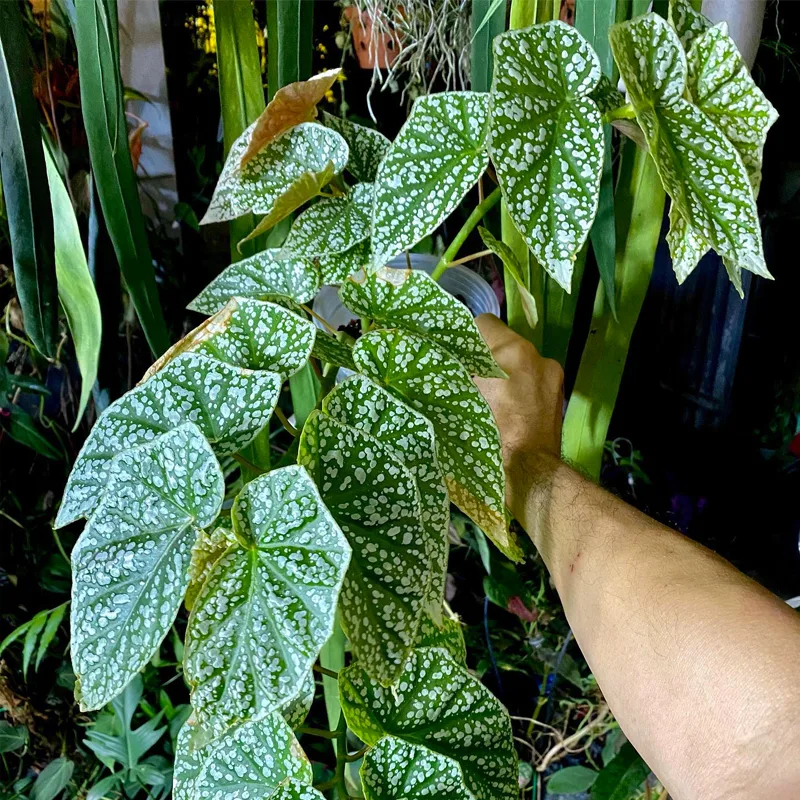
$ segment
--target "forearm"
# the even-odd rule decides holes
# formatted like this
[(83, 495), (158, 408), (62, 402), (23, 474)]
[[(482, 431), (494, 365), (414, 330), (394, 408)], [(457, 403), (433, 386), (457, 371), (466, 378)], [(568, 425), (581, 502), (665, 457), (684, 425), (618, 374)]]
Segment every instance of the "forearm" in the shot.
[(800, 775), (796, 759), (784, 757), (800, 746), (797, 711), (800, 706), (800, 625), (796, 613), (713, 553), (653, 521), (587, 481), (552, 456), (521, 455), (509, 467), (509, 504), (538, 547), (551, 573), (574, 634), (611, 707), (629, 738), (678, 800), (786, 799), (800, 795)]

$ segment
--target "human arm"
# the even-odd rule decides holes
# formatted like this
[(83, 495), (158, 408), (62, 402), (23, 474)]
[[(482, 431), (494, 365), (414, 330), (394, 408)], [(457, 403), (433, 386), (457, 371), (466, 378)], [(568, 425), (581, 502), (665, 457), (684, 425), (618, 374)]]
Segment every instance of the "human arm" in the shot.
[(509, 380), (488, 379), (476, 381), (495, 412), (503, 441), (509, 508), (531, 537), (547, 565), (577, 641), (624, 732), (677, 800), (787, 800), (800, 797), (800, 631), (800, 617), (781, 601), (707, 549), (653, 521), (579, 475), (560, 460), (561, 373), (557, 363), (540, 358), (534, 348), (493, 317), (484, 314), (477, 323)]

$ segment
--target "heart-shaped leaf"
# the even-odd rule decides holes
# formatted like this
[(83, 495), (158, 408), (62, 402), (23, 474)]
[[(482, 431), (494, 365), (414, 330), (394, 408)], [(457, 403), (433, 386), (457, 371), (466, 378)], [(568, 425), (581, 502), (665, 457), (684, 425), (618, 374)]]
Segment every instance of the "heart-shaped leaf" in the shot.
[(505, 377), (505, 373), (499, 368), (478, 329), (472, 314), (464, 304), (448, 293), (424, 271), (397, 269), (384, 267), (361, 281), (348, 280), (340, 287), (340, 296), (345, 306), (362, 317), (371, 319), (380, 326), (396, 328), (418, 334), (434, 342), (461, 362), (470, 373), (485, 377)]
[(604, 150), (601, 114), (591, 96), (602, 76), (598, 58), (584, 38), (572, 26), (556, 21), (524, 29), (509, 31), (497, 37), (494, 43), (495, 66), (492, 93), (491, 155), (510, 215), (535, 257), (566, 292), (570, 291), (574, 259), (588, 236), (597, 208)]
[(224, 495), (224, 481), (217, 459), (199, 429), (189, 422), (141, 446), (122, 453), (113, 461), (107, 480), (107, 491), (72, 551), (73, 597), (71, 612), (71, 649), (74, 669), (79, 681), (75, 688), (83, 709), (96, 709), (113, 699), (151, 658), (172, 624), (188, 584), (191, 550), (200, 528), (210, 525), (219, 513)]
[(389, 685), (400, 673), (416, 637), (430, 582), (430, 568), (425, 530), (421, 520), (420, 496), (413, 475), (393, 456), (390, 448), (361, 431), (343, 424), (325, 414), (315, 413), (305, 422), (297, 462), (306, 466), (314, 478), (326, 505), (346, 535), (352, 548), (352, 559), (342, 590), (340, 607), (341, 623), (360, 662), (379, 682)]
[(351, 551), (342, 533), (321, 500), (308, 474), (297, 465), (267, 473), (246, 484), (236, 499), (232, 511), (234, 530), (240, 543), (232, 546), (216, 561), (195, 600), (186, 635), (185, 674), (192, 688), (192, 705), (201, 724), (214, 731), (250, 719), (258, 719), (297, 696), (321, 648), (332, 633), (336, 603)]
[(335, 116), (323, 111), (322, 116), (323, 124), (339, 133), (345, 140), (349, 148), (349, 158), (346, 168), (357, 181), (371, 182), (375, 180), (380, 163), (391, 145), (391, 141), (378, 131)]
[(490, 409), (463, 365), (429, 341), (403, 331), (384, 330), (368, 332), (355, 343), (353, 357), (359, 371), (386, 387), (431, 421), (435, 432), (438, 456), (443, 469), (451, 501), (472, 518), (506, 555), (515, 560), (521, 560), (522, 554), (514, 536), (508, 529), (505, 517), (505, 483), (499, 433)]
[(162, 371), (109, 406), (94, 425), (73, 466), (56, 520), (57, 528), (92, 514), (99, 503), (107, 485), (112, 459), (120, 453), (150, 442), (156, 437), (187, 422), (194, 423), (219, 455), (233, 453), (245, 446), (268, 424), (280, 391), (282, 378), (273, 372), (241, 369), (198, 354), (186, 353), (175, 359)]
[(334, 254), (326, 253), (319, 256), (318, 262), (322, 284), (327, 285), (339, 284), (348, 277), (367, 267), (370, 262), (371, 254), (371, 240), (367, 239), (343, 252)]
[(298, 303), (306, 303), (313, 299), (319, 289), (319, 277), (316, 267), (308, 260), (282, 252), (279, 248), (269, 249), (230, 265), (201, 292), (186, 308), (208, 315), (214, 314), (224, 307), (233, 297), (264, 299), (273, 294), (287, 297)]
[(478, 180), (488, 165), (487, 137), (488, 129), (488, 94), (473, 92), (443, 92), (417, 98), (409, 117), (381, 163), (375, 181), (375, 201), (372, 224), (373, 268), (382, 267), (394, 256), (408, 249), (436, 229), (459, 204), (467, 192)]
[(425, 747), (458, 763), (471, 797), (477, 800), (517, 800), (517, 764), (508, 714), (491, 692), (443, 650), (433, 648), (414, 651), (397, 683), (388, 690), (371, 679), (359, 663), (355, 662), (339, 673), (340, 700), (349, 728), (367, 744), (374, 745), (385, 735), (391, 735), (414, 745)]

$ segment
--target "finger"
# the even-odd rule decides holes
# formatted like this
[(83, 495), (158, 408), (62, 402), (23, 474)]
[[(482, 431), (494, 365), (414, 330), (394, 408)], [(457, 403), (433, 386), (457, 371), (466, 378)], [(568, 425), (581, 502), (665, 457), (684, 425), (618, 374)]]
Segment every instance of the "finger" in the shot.
[(476, 324), (484, 339), (491, 349), (509, 338), (509, 335), (514, 336), (513, 332), (496, 316), (490, 313), (484, 313), (475, 318)]

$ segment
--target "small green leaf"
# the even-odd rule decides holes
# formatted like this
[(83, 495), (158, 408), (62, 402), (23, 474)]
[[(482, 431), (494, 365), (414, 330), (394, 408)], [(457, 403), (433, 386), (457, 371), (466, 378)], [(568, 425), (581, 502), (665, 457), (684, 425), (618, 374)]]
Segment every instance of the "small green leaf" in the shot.
[(457, 663), (466, 666), (466, 647), (462, 625), (457, 619), (449, 618), (443, 620), (441, 626), (437, 626), (432, 619), (424, 616), (421, 622), (416, 645), (417, 648), (439, 648), (445, 650)]
[(547, 780), (547, 792), (554, 794), (575, 794), (587, 791), (594, 783), (598, 776), (598, 771), (579, 765), (562, 768)]
[(592, 800), (629, 800), (642, 785), (650, 773), (650, 769), (630, 743), (625, 743), (617, 755), (601, 770), (592, 786), (591, 795)]
[(601, 114), (605, 114), (619, 108), (625, 104), (625, 97), (605, 74), (601, 74), (600, 78), (597, 85), (590, 95), (591, 99), (595, 102)]
[(52, 761), (41, 771), (37, 777), (30, 794), (31, 800), (55, 800), (67, 787), (72, 777), (75, 765), (71, 760), (65, 757), (61, 757)]
[(695, 9), (693, 0), (669, 0), (669, 20), (676, 32), (684, 49), (688, 52), (695, 39), (706, 31), (711, 26), (711, 22), (701, 13)]
[(333, 365), (340, 366), (350, 369), (354, 369), (354, 365), (352, 357), (352, 347), (328, 334), (319, 331), (316, 335), (314, 346), (311, 354), (316, 358)]
[[(208, 209), (200, 224), (204, 224), (233, 219), (246, 213), (269, 215), (284, 195), (293, 194), (298, 185), (317, 175), (326, 174), (332, 166), (333, 175), (341, 172), (347, 162), (348, 150), (346, 143), (339, 134), (316, 123), (301, 123), (265, 147), (242, 167), (240, 163), (255, 125), (251, 125), (234, 143), (230, 150)], [(305, 201), (314, 195), (306, 193)], [(295, 204), (293, 208), (298, 208), (302, 201)]]
[(433, 423), (438, 455), (443, 469), (451, 501), (471, 517), (510, 559), (521, 560), (522, 553), (513, 534), (508, 529), (505, 517), (505, 480), (499, 434), (491, 411), (466, 370), (459, 362), (430, 342), (407, 332), (386, 330), (369, 332), (357, 341), (352, 354), (359, 371), (386, 387)]
[(27, 673), (36, 645), (39, 636), (45, 626), (50, 611), (46, 610), (36, 614), (32, 619), (31, 623), (26, 632), (23, 644), (23, 674), (27, 679)]
[(322, 116), (323, 124), (339, 133), (347, 143), (349, 148), (349, 156), (346, 168), (357, 181), (368, 182), (373, 182), (376, 177), (379, 165), (386, 154), (391, 144), (390, 140), (378, 131), (335, 116), (323, 111)]
[(336, 603), (349, 559), (350, 547), (322, 501), (307, 473), (300, 466), (291, 466), (262, 475), (244, 486), (233, 505), (232, 518), (238, 540), (248, 545), (234, 544), (216, 561), (195, 600), (186, 635), (185, 673), (192, 690), (192, 705), (201, 724), (213, 731), (248, 720), (259, 718), (296, 698), (321, 648), (332, 632)]
[(272, 295), (286, 296), (300, 305), (313, 299), (319, 287), (319, 277), (313, 264), (305, 259), (285, 253), (279, 248), (266, 250), (230, 265), (201, 292), (186, 308), (211, 316), (219, 311), (234, 297), (264, 299)]
[(372, 224), (373, 269), (383, 266), (394, 256), (408, 249), (436, 229), (459, 204), (467, 192), (479, 179), (488, 165), (487, 139), (488, 127), (488, 94), (472, 92), (443, 92), (417, 98), (409, 117), (381, 163), (375, 181), (375, 201)]
[(323, 198), (299, 215), (295, 221), (284, 244), (284, 248), (287, 253), (309, 258), (319, 257), (324, 254), (338, 254), (343, 253), (369, 237), (373, 198), (373, 184), (363, 183), (353, 187), (346, 196), (331, 198)]
[(184, 600), (185, 607), (191, 612), (195, 601), (206, 579), (211, 572), (214, 565), (229, 548), (237, 542), (233, 531), (220, 527), (210, 532), (205, 530), (200, 532), (197, 539), (192, 548), (191, 558), (189, 570), (190, 580)]
[(21, 749), (27, 744), (28, 738), (28, 729), (21, 725), (15, 726), (4, 720), (0, 720), (0, 754), (11, 752)]
[(69, 603), (65, 602), (48, 612), (47, 622), (42, 633), (36, 655), (35, 668), (37, 670), (49, 646), (52, 642), (60, 626), (66, 612), (67, 607)]
[(580, 33), (564, 23), (555, 21), (521, 30), (508, 31), (495, 39), (491, 153), (510, 216), (536, 258), (561, 287), (570, 292), (574, 261), (589, 233), (597, 207), (604, 149), (601, 115), (590, 95), (602, 76), (597, 56)]
[(199, 529), (210, 525), (220, 512), (224, 491), (224, 480), (215, 456), (199, 429), (189, 422), (141, 446), (119, 454), (111, 465), (104, 497), (72, 551), (73, 601), (71, 612), (71, 651), (77, 680), (76, 693), (84, 710), (97, 709), (114, 698), (150, 659), (171, 626), (188, 584), (191, 550)]
[(7, 430), (10, 437), (21, 444), (33, 450), (39, 454), (51, 460), (62, 460), (62, 454), (38, 428), (29, 414), (17, 405), (11, 405), (9, 409), (10, 416)]
[(399, 681), (388, 691), (372, 680), (357, 661), (339, 673), (339, 681), (342, 706), (349, 728), (368, 745), (376, 745), (384, 735), (391, 735), (411, 744), (421, 746), (457, 762), (461, 769), (464, 781), (474, 800), (516, 800), (518, 795), (517, 778), (517, 761), (513, 745), (510, 721), (507, 712), (489, 690), (444, 651), (435, 648), (414, 651)]
[(505, 377), (505, 373), (499, 368), (478, 329), (472, 314), (464, 304), (448, 293), (424, 271), (384, 268), (360, 281), (348, 280), (340, 287), (340, 296), (345, 306), (355, 313), (372, 320), (380, 326), (410, 331), (434, 342), (462, 363), (470, 373), (483, 377)]
[(367, 267), (370, 263), (371, 251), (371, 240), (368, 239), (341, 253), (333, 254), (326, 253), (321, 255), (318, 260), (322, 284), (327, 285), (339, 284), (348, 277)]

